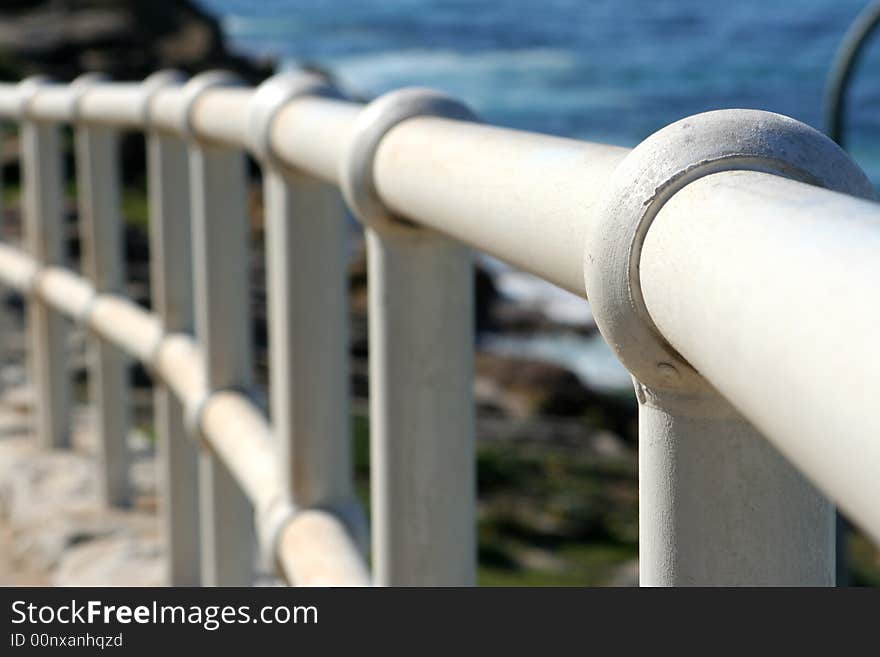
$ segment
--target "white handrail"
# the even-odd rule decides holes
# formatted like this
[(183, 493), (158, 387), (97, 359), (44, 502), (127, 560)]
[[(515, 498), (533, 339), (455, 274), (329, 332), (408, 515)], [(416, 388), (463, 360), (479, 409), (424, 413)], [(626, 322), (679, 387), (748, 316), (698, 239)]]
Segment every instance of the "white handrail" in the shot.
[[(437, 583), (472, 581), (465, 551), (452, 567), (441, 560), (463, 542), (471, 550), (469, 494), (435, 501), (429, 491), (466, 462), (470, 443), (469, 403), (457, 393), (467, 380), (470, 345), (457, 331), (469, 319), (465, 254), (448, 239), (479, 249), (591, 300), (602, 332), (632, 373), (640, 402), (643, 582), (650, 584), (727, 583), (829, 583), (833, 566), (830, 506), (792, 466), (769, 449), (755, 427), (871, 535), (879, 540), (880, 424), (872, 403), (880, 387), (876, 341), (877, 305), (867, 302), (879, 282), (880, 208), (853, 196), (873, 197), (865, 176), (829, 141), (799, 123), (763, 112), (733, 111), (700, 115), (668, 127), (633, 150), (479, 125), (439, 97), (406, 92), (362, 106), (332, 97), (293, 95), (276, 108), (265, 126), (269, 152), (254, 146), (253, 110), (258, 93), (244, 87), (162, 87), (146, 93), (146, 85), (93, 82), (79, 87), (47, 84), (0, 85), (0, 118), (27, 121), (34, 136), (56, 121), (141, 129), (170, 140), (189, 139), (197, 172), (230, 150), (253, 150), (277, 182), (269, 193), (274, 221), (298, 222), (288, 198), (303, 175), (342, 187), (354, 212), (367, 226), (371, 265), (371, 316), (374, 460), (380, 487), (374, 490), (379, 583), (424, 583), (426, 568), (444, 574)], [(272, 425), (246, 397), (204, 377), (223, 352), (204, 353), (189, 337), (155, 330), (158, 318), (90, 288), (89, 283), (0, 245), (0, 280), (86, 323), (98, 334), (151, 366), (199, 420), (206, 439), (256, 506), (260, 538), (287, 574), (304, 581), (366, 582), (364, 562), (338, 511), (297, 511), (298, 499), (318, 489), (279, 477)], [(304, 288), (293, 294), (282, 253), (274, 254), (274, 311), (287, 297), (309, 308)], [(328, 453), (314, 452), (307, 442), (286, 444), (283, 461), (301, 454), (325, 469)], [(278, 316), (275, 341), (296, 341), (290, 309)], [(293, 558), (288, 550), (313, 550), (317, 544), (332, 544), (340, 557)], [(439, 458), (441, 426), (462, 419), (449, 453)], [(803, 319), (823, 306), (846, 331)], [(421, 446), (404, 461), (392, 461), (407, 439)], [(418, 471), (403, 495), (398, 471), (409, 466)], [(436, 504), (438, 527), (431, 527), (422, 504)], [(272, 384), (281, 390), (299, 374), (293, 368)], [(40, 161), (45, 166), (48, 146), (34, 142)], [(211, 262), (198, 274), (207, 280), (220, 264)], [(196, 195), (195, 217), (209, 192), (203, 188)], [(421, 536), (408, 535), (399, 523), (411, 521)], [(320, 527), (311, 545), (302, 526)], [(403, 346), (419, 359), (392, 357)], [(292, 388), (279, 397), (302, 404)], [(297, 348), (304, 359), (315, 334)], [(732, 540), (739, 546), (736, 561), (726, 551)], [(201, 215), (202, 242), (212, 229)], [(298, 424), (287, 418), (283, 436)], [(252, 436), (245, 449), (238, 435)], [(141, 332), (120, 329), (138, 323)]]

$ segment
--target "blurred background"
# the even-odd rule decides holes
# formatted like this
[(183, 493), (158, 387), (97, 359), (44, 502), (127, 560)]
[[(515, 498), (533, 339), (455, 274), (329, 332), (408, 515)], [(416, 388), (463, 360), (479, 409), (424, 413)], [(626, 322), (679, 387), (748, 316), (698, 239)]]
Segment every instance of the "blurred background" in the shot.
[[(254, 84), (278, 69), (305, 67), (325, 72), (353, 96), (365, 99), (404, 85), (432, 86), (463, 99), (489, 124), (632, 147), (654, 131), (684, 116), (717, 108), (757, 108), (786, 114), (821, 129), (823, 89), (834, 55), (848, 26), (866, 4), (860, 0), (742, 0), (726, 3), (697, 0), (357, 0), (199, 0), (148, 0), (121, 2), (94, 0), (5, 0), (0, 7), (0, 76), (11, 81), (38, 72), (68, 81), (83, 71), (103, 71), (119, 80), (137, 80), (160, 68), (175, 67), (189, 72), (229, 67)], [(637, 583), (638, 524), (635, 401), (628, 376), (597, 333), (587, 304), (570, 294), (488, 258), (479, 259), (477, 274), (477, 369), (480, 583), (486, 585), (624, 585)], [(353, 426), (361, 493), (368, 497), (366, 271), (359, 229), (352, 221), (351, 291)], [(868, 48), (849, 95), (847, 141), (850, 152), (877, 185), (880, 179), (880, 43)], [(149, 302), (147, 223), (142, 138), (133, 136), (124, 142), (126, 247), (130, 294), (147, 306)], [(259, 381), (265, 384), (265, 307), (259, 172), (252, 166), (253, 284), (254, 338), (258, 346)], [(2, 150), (6, 234), (15, 239), (19, 224), (17, 143), (14, 132), (6, 132)], [(846, 545), (850, 584), (880, 585), (880, 554), (856, 531)], [(134, 370), (136, 416), (147, 446), (151, 437), (149, 377)], [(68, 203), (70, 257), (78, 258), (74, 186)], [(85, 370), (81, 361), (76, 374), (83, 402)], [(823, 321), (822, 308), (801, 321)]]

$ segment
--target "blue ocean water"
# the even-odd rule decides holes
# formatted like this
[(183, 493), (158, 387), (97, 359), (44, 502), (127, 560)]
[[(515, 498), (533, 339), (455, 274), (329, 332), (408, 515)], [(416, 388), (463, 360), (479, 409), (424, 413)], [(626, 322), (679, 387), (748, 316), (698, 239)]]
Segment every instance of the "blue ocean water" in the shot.
[[(749, 107), (781, 112), (820, 128), (823, 86), (835, 51), (848, 25), (867, 2), (854, 0), (548, 0), (201, 0), (204, 6), (222, 16), (224, 28), (238, 49), (254, 54), (274, 56), (289, 65), (315, 61), (336, 73), (349, 89), (366, 97), (405, 85), (428, 85), (447, 91), (465, 100), (489, 122), (510, 127), (631, 146), (666, 124), (693, 113), (726, 107)], [(880, 182), (880, 35), (877, 47), (870, 48), (853, 87), (848, 133), (851, 152), (878, 185)]]

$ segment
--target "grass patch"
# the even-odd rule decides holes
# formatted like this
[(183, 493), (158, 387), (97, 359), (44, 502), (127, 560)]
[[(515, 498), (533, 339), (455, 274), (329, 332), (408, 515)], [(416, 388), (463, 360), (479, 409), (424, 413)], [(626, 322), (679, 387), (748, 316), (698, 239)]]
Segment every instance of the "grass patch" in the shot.
[[(478, 583), (485, 586), (589, 586), (607, 584), (616, 578), (622, 566), (637, 557), (637, 497), (636, 464), (632, 455), (618, 459), (600, 458), (581, 450), (515, 443), (496, 444), (477, 446), (477, 461), (479, 509), (478, 519), (479, 563)], [(367, 417), (355, 416), (353, 420), (353, 451), (357, 492), (365, 507), (369, 508), (369, 428)]]
[(482, 586), (541, 586), (548, 587), (571, 586), (593, 586), (609, 584), (620, 569), (637, 556), (637, 549), (627, 545), (595, 543), (569, 544), (554, 554), (557, 565), (542, 568), (538, 565), (523, 568), (515, 567), (502, 567), (487, 563), (481, 559), (478, 575), (478, 583)]
[(149, 219), (149, 207), (147, 195), (145, 190), (137, 188), (126, 187), (122, 192), (121, 199), (121, 207), (122, 213), (127, 224), (147, 230)]
[[(145, 229), (148, 225), (149, 215), (148, 197), (145, 189), (133, 186), (126, 186), (121, 190), (120, 209), (125, 222), (129, 225)], [(3, 207), (19, 207), (22, 199), (22, 191), (21, 186), (18, 182), (4, 182), (2, 194)], [(77, 188), (75, 183), (69, 181), (65, 186), (65, 195), (70, 201), (75, 201), (77, 194)]]

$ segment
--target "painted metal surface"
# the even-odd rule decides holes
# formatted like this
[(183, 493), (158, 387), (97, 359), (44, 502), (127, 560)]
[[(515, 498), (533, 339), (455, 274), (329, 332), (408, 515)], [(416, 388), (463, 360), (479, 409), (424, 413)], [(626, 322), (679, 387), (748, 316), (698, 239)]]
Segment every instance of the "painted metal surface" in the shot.
[(880, 309), (873, 301), (880, 276), (878, 204), (759, 172), (736, 171), (707, 176), (683, 188), (661, 209), (644, 243), (641, 261), (643, 294), (652, 319), (673, 346), (781, 452), (876, 540), (880, 540), (880, 512), (877, 470), (880, 459), (875, 401), (880, 387), (876, 328)]
[[(206, 406), (216, 391), (227, 389), (247, 390), (253, 380), (248, 289), (249, 230), (245, 200), (245, 162), (243, 153), (214, 144), (200, 144), (195, 140), (192, 125), (194, 113), (202, 95), (210, 89), (235, 84), (234, 78), (224, 71), (204, 73), (191, 79), (182, 89), (185, 100), (178, 118), (180, 129), (189, 136), (189, 176), (191, 191), (191, 215), (194, 304), (194, 331), (202, 351), (206, 396), (191, 412), (189, 419), (192, 431), (200, 438), (202, 418)], [(201, 450), (198, 461), (201, 547), (201, 579), (204, 586), (246, 586), (253, 582), (253, 552), (254, 535), (251, 504), (238, 485), (228, 465), (212, 450)]]
[[(190, 152), (190, 177), (192, 188), (192, 234), (195, 312), (195, 333), (202, 350), (208, 394), (221, 389), (248, 389), (252, 378), (252, 366), (247, 262), (249, 245), (244, 183), (244, 161), (242, 153), (210, 146), (193, 146)], [(200, 513), (202, 540), (202, 583), (209, 585), (249, 585), (253, 578), (251, 505), (238, 487), (227, 465), (212, 452), (202, 450), (199, 460)], [(194, 418), (193, 430), (201, 432), (200, 408)]]
[[(60, 130), (57, 125), (28, 118), (21, 123), (24, 218), (23, 232), (25, 247), (40, 266), (65, 264), (66, 252), (64, 237), (63, 196), (64, 191)], [(28, 305), (26, 321), (29, 341), (29, 366), (35, 397), (41, 402), (35, 406), (34, 420), (38, 443), (45, 448), (70, 446), (69, 413), (70, 382), (68, 377), (66, 343), (68, 333), (64, 318), (54, 311), (42, 300), (36, 299)], [(22, 114), (28, 111), (38, 89), (46, 83), (24, 81), (16, 92)]]
[(386, 207), (375, 186), (374, 165), (376, 152), (388, 132), (397, 125), (418, 116), (438, 116), (473, 119), (471, 111), (448, 96), (421, 89), (407, 89), (385, 95), (366, 106), (356, 123), (340, 173), (343, 195), (355, 215), (366, 226), (368, 267), (372, 537), (374, 578), (378, 585), (473, 585), (476, 577), (476, 490), (473, 403), (473, 274), (470, 250), (434, 231), (403, 221)]
[[(118, 136), (113, 128), (95, 125), (78, 125), (75, 132), (76, 176), (78, 186), (79, 222), (83, 271), (97, 293), (122, 293), (124, 285), (122, 219), (120, 206)], [(125, 506), (130, 502), (129, 475), (130, 460), (127, 442), (129, 427), (128, 380), (128, 355), (100, 337), (90, 336), (88, 346), (90, 394), (95, 406), (97, 448), (101, 499), (110, 506)]]
[[(150, 223), (151, 275), (152, 304), (166, 332), (191, 332), (193, 328), (193, 296), (191, 255), (191, 227), (189, 207), (189, 177), (186, 145), (174, 136), (153, 132), (147, 136)], [(200, 538), (198, 516), (198, 447), (186, 432), (184, 404), (168, 385), (158, 385), (154, 394), (155, 415), (154, 422), (158, 450), (161, 524), (168, 552), (165, 581), (174, 586), (198, 585), (200, 581)]]

